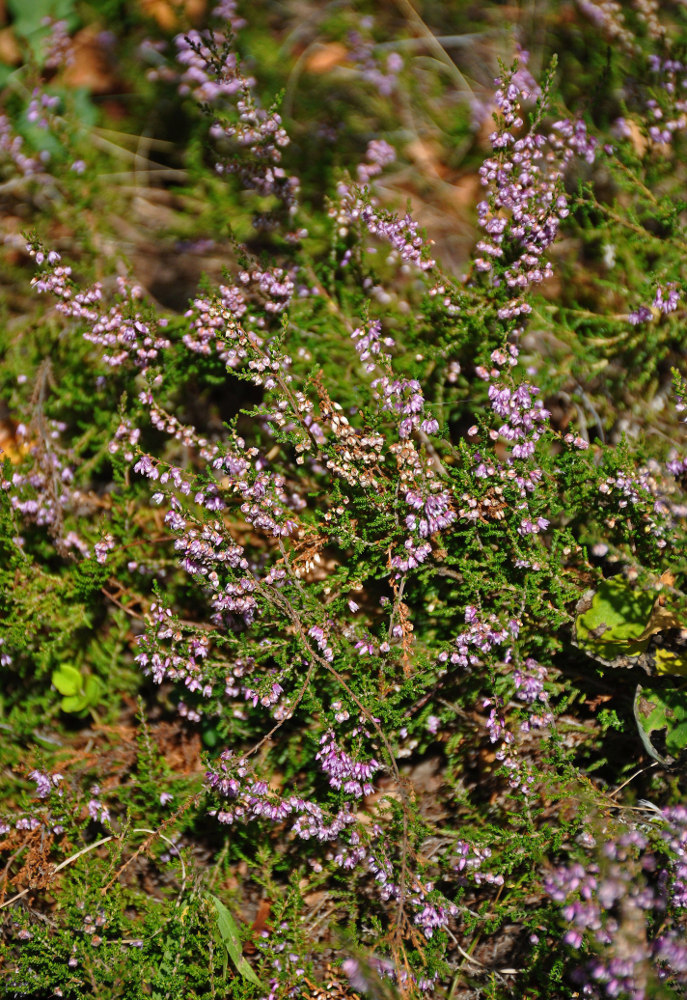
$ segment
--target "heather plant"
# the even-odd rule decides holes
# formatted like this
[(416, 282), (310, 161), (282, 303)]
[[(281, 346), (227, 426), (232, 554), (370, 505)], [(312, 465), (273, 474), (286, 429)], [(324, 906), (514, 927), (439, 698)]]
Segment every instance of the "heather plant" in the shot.
[[(338, 123), (343, 145), (312, 162), (294, 79), (323, 72), (304, 47), (285, 80), (274, 54), (248, 44), (270, 38), (269, 7), (223, 1), (200, 17), (189, 6), (166, 34), (141, 18), (134, 48), (146, 80), (129, 70), (146, 106), (174, 108), (181, 122), (172, 158), (159, 110), (153, 143), (171, 162), (145, 165), (152, 178), (146, 206), (168, 205), (157, 236), (192, 275), (199, 256), (210, 265), (182, 297), (113, 250), (143, 190), (137, 172), (106, 193), (118, 148), (91, 99), (64, 83), (77, 56), (68, 19), (43, 24), (49, 40), (19, 73), (32, 83), (9, 89), (0, 126), (4, 197), (21, 223), (4, 243), (18, 306), (8, 302), (3, 340), (4, 461), (0, 481), (0, 659), (5, 769), (2, 811), (3, 973), (12, 995), (237, 997), (394, 996), (678, 996), (685, 986), (683, 753), (687, 745), (684, 567), (684, 365), (682, 341), (684, 13), (677, 4), (662, 21), (656, 5), (579, 4), (570, 23), (546, 8), (562, 53), (535, 50), (526, 33), (480, 84), (406, 3), (396, 48), (379, 41), (380, 22), (337, 10), (323, 16), (311, 54), (331, 60), (333, 103), (350, 87), (362, 109)], [(412, 205), (389, 198), (390, 179), (404, 176), (411, 110), (445, 120), (442, 139), (474, 174), (474, 245), (461, 270), (448, 265)], [(590, 42), (588, 79), (609, 91), (584, 107), (559, 68), (575, 57), (575, 32)], [(309, 128), (333, 148), (338, 130), (314, 115)], [(437, 97), (449, 65), (457, 111)], [(460, 12), (440, 16), (464, 34)]]

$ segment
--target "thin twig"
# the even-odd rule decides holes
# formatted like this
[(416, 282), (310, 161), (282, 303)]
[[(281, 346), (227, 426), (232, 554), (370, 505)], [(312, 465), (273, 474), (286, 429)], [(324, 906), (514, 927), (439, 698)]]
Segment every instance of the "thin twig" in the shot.
[(611, 793), (609, 797), (613, 798), (627, 785), (637, 777), (646, 771), (647, 771), (658, 766), (659, 761), (655, 761), (637, 771), (621, 785)]

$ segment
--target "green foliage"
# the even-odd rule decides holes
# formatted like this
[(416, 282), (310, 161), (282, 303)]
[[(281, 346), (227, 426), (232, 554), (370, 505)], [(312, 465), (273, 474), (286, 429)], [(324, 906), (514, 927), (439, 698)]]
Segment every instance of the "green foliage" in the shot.
[[(10, 233), (2, 249), (0, 348), (0, 697), (3, 901), (3, 970), (10, 995), (275, 999), (325, 989), (378, 997), (526, 996), (546, 1000), (571, 992), (570, 969), (605, 953), (586, 937), (569, 962), (560, 943), (559, 908), (545, 886), (558, 866), (607, 864), (595, 847), (621, 837), (621, 817), (655, 849), (656, 885), (672, 885), (661, 822), (684, 799), (685, 697), (685, 447), (672, 397), (684, 398), (685, 142), (678, 122), (671, 142), (652, 139), (650, 130), (676, 113), (649, 57), (680, 52), (687, 38), (684, 9), (670, 5), (664, 42), (633, 4), (619, 30), (590, 23), (582, 6), (543, 5), (535, 20), (498, 4), (371, 5), (238, 5), (247, 22), (230, 42), (207, 42), (216, 73), (245, 73), (242, 87), (201, 99), (170, 41), (206, 24), (191, 4), (9, 3), (0, 60), (11, 35), (27, 58), (23, 67), (1, 66), (0, 197)], [(527, 57), (513, 63), (515, 34), (532, 53), (530, 67), (543, 91), (524, 103), (522, 127), (551, 137), (556, 120), (581, 115), (598, 144), (592, 158), (577, 154), (543, 199), (546, 229), (560, 197), (568, 200), (559, 238), (541, 254), (555, 276), (516, 293), (531, 312), (503, 313), (515, 294), (508, 277), (522, 247), (511, 225), (489, 273), (476, 268), (476, 203), (485, 197), (492, 223), (510, 213), (479, 180), (485, 157), (510, 157), (509, 143), (491, 148), (494, 77), (498, 54), (527, 80)], [(47, 63), (48, 15), (93, 33), (73, 73)], [(668, 900), (631, 917), (652, 948), (669, 926), (684, 932), (684, 914)], [(381, 236), (407, 205), (424, 246), (416, 267), (410, 236), (402, 258)], [(370, 139), (393, 144), (398, 160), (356, 194)], [(513, 455), (536, 400), (548, 411), (529, 453)], [(513, 393), (533, 390), (512, 423), (494, 405), (493, 391)], [(65, 295), (29, 286), (56, 277), (50, 249), (72, 270)], [(276, 156), (241, 127), (288, 132)], [(620, 952), (629, 918), (621, 906), (610, 918)], [(378, 346), (365, 358), (352, 332), (368, 335), (379, 324)], [(626, 854), (620, 861), (641, 886), (647, 871)], [(81, 313), (64, 306), (99, 281)], [(665, 996), (681, 975), (662, 962)], [(677, 308), (662, 309), (658, 293), (680, 293)], [(357, 796), (349, 789), (368, 766), (373, 773)], [(322, 746), (335, 737), (331, 771)], [(273, 178), (299, 179), (285, 193)], [(38, 161), (24, 172), (17, 151)], [(663, 812), (646, 821), (646, 800)]]
[(43, 46), (49, 32), (45, 22), (45, 18), (60, 19), (66, 19), (71, 28), (75, 28), (76, 16), (76, 7), (75, 0), (34, 0), (29, 4), (22, 3), (18, 0), (7, 0), (7, 7), (12, 16), (12, 28), (15, 35), (29, 44), (33, 56), (41, 65), (43, 61)]
[(591, 600), (590, 607), (576, 618), (575, 627), (578, 642), (581, 648), (589, 650), (592, 654), (611, 659), (615, 656), (623, 654), (634, 657), (646, 649), (649, 640), (640, 638), (646, 627), (656, 595), (637, 590), (625, 581), (614, 577), (601, 583)]
[(670, 687), (665, 683), (639, 684), (635, 696), (634, 708), (635, 716), (643, 745), (651, 757), (663, 764), (675, 763), (681, 756), (687, 747), (687, 696), (684, 687)]
[[(219, 940), (239, 974), (250, 982), (258, 986), (262, 985), (250, 965), (242, 955), (241, 940), (237, 926), (227, 907), (212, 893), (207, 893), (207, 897), (216, 912), (216, 926)], [(227, 960), (225, 956), (223, 971), (225, 978), (227, 970)]]
[(62, 711), (69, 713), (79, 714), (87, 712), (89, 708), (99, 703), (102, 693), (102, 685), (96, 676), (89, 676), (84, 678), (78, 670), (69, 664), (63, 663), (52, 675), (52, 683), (63, 696), (61, 703)]

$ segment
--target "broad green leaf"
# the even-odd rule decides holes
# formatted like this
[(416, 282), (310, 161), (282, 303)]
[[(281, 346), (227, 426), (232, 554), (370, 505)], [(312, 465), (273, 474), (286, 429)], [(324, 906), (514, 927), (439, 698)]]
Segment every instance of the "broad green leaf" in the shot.
[(84, 711), (88, 705), (88, 699), (82, 694), (75, 695), (64, 697), (61, 702), (61, 709), (65, 712), (75, 714)]
[(86, 679), (83, 690), (84, 695), (89, 705), (97, 702), (100, 697), (103, 687), (99, 679), (93, 675), (89, 675)]
[(65, 664), (52, 674), (53, 683), (59, 692), (64, 696), (61, 701), (61, 711), (74, 714), (83, 712), (98, 701), (102, 692), (102, 685), (99, 679), (92, 674), (84, 678), (75, 667)]
[(648, 685), (639, 685), (635, 695), (634, 712), (640, 736), (647, 752), (655, 759), (666, 766), (672, 763), (687, 749), (687, 691), (683, 688), (667, 687), (664, 682), (658, 682)]
[(69, 664), (62, 664), (57, 670), (53, 672), (51, 680), (53, 684), (59, 693), (65, 696), (73, 696), (80, 692), (82, 688), (82, 677), (78, 669)]
[(237, 925), (226, 906), (215, 896), (207, 891), (207, 896), (214, 906), (217, 916), (217, 927), (223, 944), (228, 954), (240, 975), (257, 986), (263, 985), (248, 962), (242, 955), (242, 946)]
[(687, 655), (683, 654), (677, 654), (666, 649), (658, 649), (655, 653), (655, 669), (657, 674), (662, 675), (687, 676)]
[(608, 659), (621, 655), (638, 655), (646, 649), (649, 639), (644, 633), (652, 611), (656, 595), (650, 592), (635, 590), (624, 579), (612, 578), (601, 583), (593, 597), (590, 607), (576, 619), (575, 625), (577, 640), (580, 646), (595, 655)]

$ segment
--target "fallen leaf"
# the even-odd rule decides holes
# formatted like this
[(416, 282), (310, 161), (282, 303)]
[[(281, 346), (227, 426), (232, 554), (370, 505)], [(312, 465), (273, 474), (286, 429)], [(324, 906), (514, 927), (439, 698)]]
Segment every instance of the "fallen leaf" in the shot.
[(625, 127), (627, 131), (629, 140), (638, 156), (643, 156), (647, 147), (647, 139), (635, 121), (631, 119), (625, 119)]
[(634, 713), (640, 737), (647, 752), (653, 758), (665, 766), (670, 766), (685, 753), (687, 746), (687, 694), (683, 689), (666, 686), (664, 682), (658, 681), (648, 685), (637, 685), (634, 702)]
[(348, 60), (349, 56), (348, 50), (342, 43), (336, 42), (332, 42), (317, 48), (308, 56), (305, 62), (305, 67), (306, 71), (316, 74), (324, 74), (329, 72), (336, 67), (344, 63)]
[(74, 36), (72, 43), (73, 62), (64, 70), (64, 81), (68, 86), (76, 88), (83, 87), (97, 94), (104, 94), (116, 89), (116, 77), (108, 62), (107, 56), (100, 39), (101, 29), (96, 25), (89, 25)]
[(679, 629), (683, 627), (683, 622), (669, 609), (661, 605), (658, 599), (653, 608), (648, 622), (644, 630), (635, 639), (636, 642), (641, 642), (655, 634), (665, 630), (675, 628)]
[(440, 159), (440, 148), (439, 144), (423, 140), (418, 138), (409, 143), (405, 148), (405, 152), (409, 159), (413, 160), (422, 172), (438, 177), (443, 178), (446, 172), (446, 168)]
[(586, 706), (592, 711), (596, 711), (601, 705), (611, 701), (613, 696), (609, 694), (601, 694), (591, 699), (587, 699), (585, 702)]
[(146, 16), (152, 18), (164, 30), (172, 30), (178, 25), (178, 18), (171, 4), (166, 0), (141, 0), (141, 9)]
[(179, 27), (182, 21), (198, 22), (205, 13), (207, 5), (206, 0), (141, 0), (141, 7), (144, 13), (155, 20), (162, 29), (171, 30)]
[(3, 64), (13, 66), (20, 65), (23, 60), (21, 50), (18, 44), (12, 28), (8, 27), (0, 30), (0, 60)]

